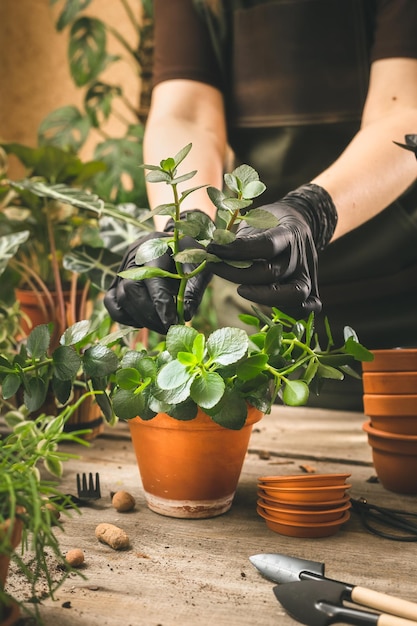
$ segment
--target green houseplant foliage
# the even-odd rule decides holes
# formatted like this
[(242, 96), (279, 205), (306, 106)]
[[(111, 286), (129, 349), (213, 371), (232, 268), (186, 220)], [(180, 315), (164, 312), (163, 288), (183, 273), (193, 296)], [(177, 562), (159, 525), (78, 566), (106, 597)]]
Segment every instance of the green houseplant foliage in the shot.
[[(147, 206), (144, 178), (137, 169), (137, 163), (142, 162), (142, 144), (144, 125), (149, 105), (152, 53), (152, 21), (153, 9), (151, 0), (118, 0), (136, 35), (138, 46), (132, 47), (115, 25), (88, 14), (89, 7), (94, 4), (93, 0), (50, 0), (51, 5), (59, 4), (60, 10), (56, 25), (58, 31), (69, 30), (68, 59), (70, 73), (75, 85), (84, 91), (84, 100), (81, 109), (73, 105), (68, 105), (51, 112), (40, 124), (38, 133), (40, 145), (48, 144), (79, 151), (93, 130), (102, 138), (96, 145), (94, 157), (106, 164), (106, 172), (97, 177), (94, 184), (94, 191), (107, 201), (117, 204), (131, 202), (140, 207)], [(119, 63), (127, 64), (132, 70), (132, 81), (141, 81), (140, 104), (130, 101), (119, 84), (110, 84), (103, 74), (108, 67)], [(119, 137), (111, 137), (106, 130), (106, 123), (116, 117), (125, 131)], [(109, 36), (117, 40), (122, 53), (115, 55), (109, 52)], [(127, 111), (131, 114), (127, 120)]]
[[(4, 416), (11, 431), (0, 441), (0, 554), (10, 557), (23, 577), (29, 583), (34, 599), (43, 590), (45, 583), (51, 597), (70, 573), (80, 573), (70, 567), (60, 549), (59, 542), (55, 534), (55, 528), (64, 529), (61, 516), (80, 511), (71, 502), (69, 498), (59, 490), (58, 480), (62, 475), (65, 461), (75, 456), (60, 450), (60, 444), (70, 441), (85, 445), (85, 441), (79, 438), (86, 431), (79, 431), (68, 434), (64, 432), (64, 426), (75, 407), (68, 407), (52, 420), (44, 414), (31, 421), (26, 421), (18, 411), (11, 411)], [(37, 623), (41, 623), (36, 602), (32, 606), (33, 610), (22, 604), (20, 599), (7, 593), (7, 580), (4, 589), (0, 587), (0, 622), (5, 616), (6, 608), (10, 601), (20, 604), (27, 613), (35, 615)], [(12, 526), (6, 522), (17, 518), (21, 520), (23, 526), (22, 545), (13, 550), (10, 542)], [(52, 557), (56, 564), (51, 571), (48, 557)], [(42, 590), (37, 586), (42, 582)], [(45, 478), (49, 474), (51, 478)]]
[[(342, 379), (346, 375), (358, 376), (352, 367), (355, 361), (372, 360), (372, 354), (360, 344), (354, 330), (346, 327), (344, 344), (336, 349), (329, 326), (326, 322), (327, 345), (321, 349), (314, 328), (314, 314), (306, 320), (297, 320), (274, 308), (269, 316), (254, 308), (255, 315), (240, 316), (246, 323), (256, 327), (250, 336), (242, 329), (229, 327), (217, 329), (206, 338), (204, 334), (184, 324), (183, 295), (188, 280), (203, 270), (207, 262), (221, 261), (206, 251), (211, 240), (227, 243), (235, 237), (234, 225), (243, 219), (260, 228), (272, 227), (271, 215), (262, 209), (252, 208), (253, 199), (263, 193), (265, 186), (254, 169), (244, 164), (224, 177), (226, 192), (209, 187), (207, 191), (217, 210), (217, 225), (199, 211), (191, 211), (181, 214), (181, 203), (197, 188), (190, 188), (180, 192), (178, 186), (191, 179), (196, 172), (178, 174), (178, 168), (193, 147), (189, 144), (173, 157), (166, 158), (158, 165), (144, 165), (149, 182), (167, 184), (172, 187), (173, 201), (155, 208), (151, 213), (171, 216), (173, 229), (171, 236), (145, 242), (137, 251), (136, 261), (141, 267), (120, 272), (122, 277), (138, 280), (164, 276), (178, 281), (177, 311), (179, 324), (170, 327), (160, 350), (155, 353), (128, 351), (122, 358), (121, 367), (116, 373), (116, 385), (113, 391), (113, 408), (120, 418), (129, 419), (138, 415), (145, 420), (151, 419), (160, 411), (180, 420), (194, 419), (199, 406), (217, 423), (227, 428), (239, 429), (245, 424), (248, 403), (267, 413), (278, 395), (285, 404), (296, 406), (306, 404), (311, 388), (318, 392), (325, 378)], [(175, 271), (169, 272), (146, 264), (170, 250), (175, 261)], [(193, 236), (201, 247), (180, 252), (180, 239), (186, 235)], [(195, 267), (187, 273), (185, 264)]]

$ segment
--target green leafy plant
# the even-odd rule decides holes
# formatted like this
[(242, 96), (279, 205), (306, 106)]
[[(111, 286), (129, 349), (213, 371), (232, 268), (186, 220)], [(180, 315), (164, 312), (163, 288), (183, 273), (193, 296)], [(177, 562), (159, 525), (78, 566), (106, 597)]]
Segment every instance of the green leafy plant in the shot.
[(0, 353), (0, 385), (1, 389), (0, 404), (9, 409), (13, 408), (14, 400), (20, 394), (25, 411), (31, 413), (43, 407), (50, 388), (60, 406), (72, 403), (75, 391), (80, 391), (83, 397), (86, 393), (93, 393), (105, 417), (110, 425), (116, 421), (109, 398), (107, 394), (111, 376), (119, 366), (117, 351), (112, 349), (128, 331), (127, 329), (111, 333), (108, 319), (104, 319), (100, 327), (95, 327), (91, 320), (83, 320), (66, 329), (60, 340), (60, 345), (51, 351), (51, 329), (49, 325), (43, 324), (36, 326), (31, 332), (25, 342), (21, 343), (19, 350), (12, 354)]
[[(194, 419), (199, 406), (216, 422), (228, 428), (239, 429), (245, 424), (248, 403), (268, 413), (278, 394), (287, 405), (306, 404), (311, 389), (318, 391), (325, 378), (342, 379), (346, 375), (358, 376), (352, 366), (355, 361), (372, 360), (372, 354), (360, 344), (354, 330), (346, 327), (344, 345), (335, 348), (329, 324), (326, 322), (327, 346), (321, 349), (314, 327), (314, 314), (306, 320), (297, 320), (274, 308), (269, 317), (254, 307), (255, 315), (240, 316), (246, 323), (255, 327), (255, 332), (249, 335), (242, 329), (229, 327), (217, 329), (206, 338), (204, 334), (184, 324), (183, 295), (187, 281), (204, 269), (207, 261), (216, 262), (221, 260), (207, 252), (207, 245), (211, 240), (229, 242), (235, 237), (233, 226), (243, 219), (260, 228), (273, 227), (270, 214), (261, 209), (251, 208), (253, 200), (266, 189), (256, 171), (244, 164), (223, 177), (228, 193), (209, 187), (207, 191), (217, 210), (217, 228), (205, 214), (194, 210), (181, 215), (181, 204), (197, 187), (179, 192), (178, 186), (192, 178), (196, 172), (179, 175), (178, 168), (192, 148), (190, 143), (175, 156), (162, 160), (159, 166), (144, 165), (150, 171), (146, 179), (152, 183), (164, 183), (172, 186), (173, 202), (155, 208), (151, 214), (169, 215), (173, 223), (173, 235), (148, 241), (138, 248), (136, 263), (142, 266), (119, 273), (124, 278), (139, 280), (162, 276), (177, 280), (179, 284), (177, 307), (179, 324), (170, 327), (160, 350), (155, 353), (128, 351), (122, 358), (121, 367), (116, 373), (116, 385), (113, 395), (114, 411), (120, 418), (129, 419), (139, 415), (143, 420), (152, 419), (159, 411), (181, 420)], [(168, 251), (172, 251), (176, 271), (172, 272), (145, 265)], [(200, 247), (181, 251), (180, 240), (186, 235), (194, 237)], [(191, 271), (185, 272), (184, 263), (195, 265)]]
[[(106, 164), (106, 171), (95, 179), (94, 190), (101, 197), (116, 204), (132, 202), (141, 207), (147, 206), (146, 192), (143, 176), (138, 175), (137, 163), (142, 162), (142, 142), (145, 122), (149, 106), (151, 84), (153, 7), (151, 0), (118, 0), (136, 36), (137, 44), (132, 46), (114, 24), (87, 14), (94, 0), (50, 0), (50, 5), (60, 5), (61, 9), (56, 24), (58, 32), (69, 28), (68, 62), (71, 76), (76, 86), (84, 91), (84, 101), (81, 109), (71, 104), (51, 112), (41, 123), (38, 132), (40, 145), (53, 145), (66, 149), (70, 148), (78, 152), (94, 130), (100, 138), (95, 149), (94, 158)], [(141, 86), (139, 105), (129, 100), (121, 85), (108, 83), (104, 73), (109, 67), (122, 62), (131, 69), (131, 82), (140, 82)], [(124, 129), (119, 137), (109, 136), (106, 126), (113, 119), (117, 119)], [(117, 40), (120, 50), (119, 55), (109, 52), (109, 39)]]
[[(18, 411), (11, 411), (4, 416), (11, 431), (0, 441), (0, 555), (11, 559), (30, 586), (34, 599), (44, 588), (45, 582), (51, 597), (70, 573), (81, 573), (70, 567), (60, 549), (59, 542), (55, 534), (55, 528), (64, 529), (62, 522), (62, 515), (68, 516), (74, 511), (79, 512), (68, 497), (59, 490), (58, 480), (62, 475), (65, 462), (75, 456), (61, 450), (59, 445), (68, 441), (86, 445), (85, 441), (79, 437), (86, 431), (79, 431), (69, 434), (64, 431), (65, 423), (75, 409), (76, 405), (66, 408), (56, 417), (52, 419), (44, 414), (31, 421), (26, 421)], [(0, 584), (0, 622), (5, 618), (8, 604), (12, 601), (21, 605), (25, 611), (39, 618), (36, 602), (32, 611), (17, 598), (7, 593), (7, 580), (5, 587)], [(15, 549), (12, 545), (12, 534), (15, 523), (22, 523), (22, 541)], [(52, 570), (49, 559), (52, 557), (57, 565)], [(53, 480), (45, 478), (45, 472), (51, 475)], [(79, 399), (78, 405), (84, 400), (85, 396)], [(42, 582), (42, 590), (37, 586)]]

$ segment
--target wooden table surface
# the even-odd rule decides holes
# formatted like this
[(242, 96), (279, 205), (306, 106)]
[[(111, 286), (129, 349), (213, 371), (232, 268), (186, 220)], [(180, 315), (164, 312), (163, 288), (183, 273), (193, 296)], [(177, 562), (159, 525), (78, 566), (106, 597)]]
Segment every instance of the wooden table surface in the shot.
[[(320, 472), (351, 472), (351, 497), (365, 497), (374, 504), (417, 512), (417, 498), (389, 492), (371, 478), (375, 476), (372, 464), (371, 450), (361, 426), (365, 419), (361, 413), (328, 411), (316, 408), (294, 408), (275, 406), (271, 414), (255, 425), (233, 506), (227, 514), (208, 520), (180, 520), (162, 516), (147, 510), (127, 425), (123, 422), (94, 440), (89, 448), (73, 447), (80, 458), (67, 463), (62, 488), (75, 493), (75, 476), (77, 472), (99, 471), (103, 496), (94, 506), (82, 509), (82, 516), (74, 514), (64, 521), (65, 532), (59, 537), (63, 552), (80, 547), (85, 553), (84, 579), (72, 576), (59, 590), (54, 601), (47, 599), (42, 603), (41, 612), (46, 626), (245, 626), (288, 626), (297, 623), (287, 615), (272, 593), (273, 583), (262, 577), (249, 562), (248, 556), (263, 552), (273, 552), (326, 563), (326, 576), (417, 601), (417, 543), (403, 543), (381, 538), (364, 529), (355, 513), (336, 535), (319, 539), (302, 539), (283, 536), (270, 531), (256, 511), (257, 479), (261, 475), (302, 473), (304, 464)], [(124, 529), (130, 537), (131, 549), (119, 553), (96, 540), (94, 531), (99, 522), (110, 522)], [(118, 513), (111, 507), (110, 493), (120, 489), (128, 490), (136, 498), (136, 509), (129, 513)]]

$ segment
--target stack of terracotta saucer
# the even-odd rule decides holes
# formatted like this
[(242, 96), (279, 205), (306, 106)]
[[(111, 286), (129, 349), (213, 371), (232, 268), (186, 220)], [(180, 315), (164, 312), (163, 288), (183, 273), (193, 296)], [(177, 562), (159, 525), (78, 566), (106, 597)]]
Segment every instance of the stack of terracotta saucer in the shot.
[(257, 511), (265, 520), (268, 527), (279, 534), (296, 537), (325, 537), (336, 533), (340, 528), (350, 517), (350, 501), (348, 489), (352, 486), (345, 481), (351, 476), (345, 473), (337, 474), (309, 474), (285, 476), (267, 476), (258, 478), (258, 492)]

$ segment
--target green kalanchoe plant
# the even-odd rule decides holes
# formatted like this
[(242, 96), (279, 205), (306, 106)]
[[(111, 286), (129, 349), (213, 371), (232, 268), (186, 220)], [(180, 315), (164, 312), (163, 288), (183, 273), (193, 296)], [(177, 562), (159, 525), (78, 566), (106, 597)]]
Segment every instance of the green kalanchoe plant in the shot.
[[(344, 344), (339, 348), (335, 347), (329, 324), (326, 324), (327, 346), (322, 351), (314, 327), (314, 314), (306, 320), (296, 320), (273, 307), (269, 317), (254, 307), (254, 315), (240, 316), (242, 321), (255, 327), (254, 333), (249, 335), (243, 329), (228, 327), (217, 329), (207, 337), (190, 326), (184, 325), (183, 296), (187, 281), (204, 269), (208, 261), (217, 262), (221, 260), (206, 251), (209, 241), (230, 242), (235, 237), (232, 227), (242, 219), (260, 228), (268, 228), (277, 224), (275, 218), (262, 209), (251, 208), (254, 199), (266, 188), (253, 168), (243, 165), (224, 177), (228, 193), (209, 187), (207, 191), (217, 210), (217, 228), (209, 218), (199, 211), (180, 212), (183, 200), (199, 187), (179, 192), (178, 186), (192, 178), (196, 172), (178, 175), (177, 169), (192, 148), (190, 143), (174, 157), (163, 160), (159, 166), (146, 165), (148, 182), (165, 183), (172, 187), (173, 202), (156, 207), (151, 213), (168, 215), (173, 222), (172, 236), (147, 241), (137, 250), (136, 263), (142, 266), (119, 273), (123, 277), (137, 281), (163, 275), (179, 281), (177, 302), (178, 324), (171, 326), (158, 352), (126, 351), (116, 374), (116, 384), (113, 396), (113, 410), (122, 420), (139, 416), (146, 421), (161, 411), (179, 420), (189, 420), (197, 416), (198, 406), (220, 425), (232, 429), (239, 429), (244, 425), (249, 403), (267, 414), (278, 395), (285, 404), (296, 406), (307, 403), (310, 389), (319, 391), (324, 378), (343, 379), (345, 374), (359, 377), (352, 366), (355, 361), (372, 360), (372, 354), (360, 344), (353, 329), (346, 327)], [(168, 251), (172, 251), (176, 272), (171, 272), (145, 265)], [(201, 247), (181, 251), (180, 241), (185, 235), (192, 236)], [(190, 272), (185, 272), (185, 264), (195, 267)]]

